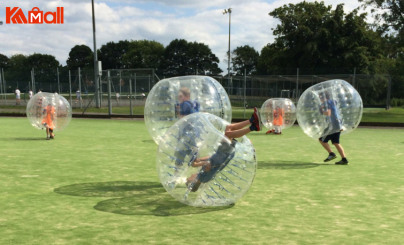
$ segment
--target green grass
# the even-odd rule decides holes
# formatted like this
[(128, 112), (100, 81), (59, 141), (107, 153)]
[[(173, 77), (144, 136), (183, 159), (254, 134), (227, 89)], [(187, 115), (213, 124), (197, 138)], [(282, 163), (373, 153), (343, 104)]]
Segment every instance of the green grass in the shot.
[(256, 148), (258, 167), (255, 180), (249, 191), (241, 200), (231, 207), (205, 209), (189, 207), (177, 202), (166, 193), (159, 183), (156, 168), (156, 146), (149, 137), (143, 121), (74, 119), (64, 131), (56, 133), (56, 140), (45, 141), (45, 132), (34, 129), (25, 118), (0, 118), (0, 170), (0, 244), (331, 244), (402, 244), (404, 240), (404, 185), (403, 181), (404, 129), (377, 129), (361, 128), (341, 138), (350, 162), (349, 166), (337, 166), (323, 163), (326, 153), (317, 142), (303, 134), (298, 126), (287, 130), (280, 136), (251, 133), (249, 137)]
[[(386, 110), (382, 108), (364, 108), (362, 119), (361, 122), (379, 122), (384, 123), (388, 122), (397, 123), (404, 123), (404, 107), (397, 107)], [(246, 109), (239, 107), (232, 107), (232, 117), (239, 119), (245, 118), (249, 118), (254, 109)], [(0, 105), (0, 112), (15, 113), (24, 113), (26, 106), (4, 105)], [(130, 107), (113, 107), (112, 112), (114, 114), (130, 115)], [(87, 114), (95, 113), (108, 114), (108, 107), (99, 108), (95, 108), (91, 107), (86, 110)], [(133, 115), (144, 115), (144, 106), (133, 106)], [(84, 109), (77, 108), (73, 108), (73, 113), (82, 113)]]
[(397, 107), (395, 108), (391, 108), (390, 110), (386, 110), (382, 108), (365, 108), (363, 114), (362, 121), (367, 122), (387, 122), (404, 123), (404, 108), (402, 107)]

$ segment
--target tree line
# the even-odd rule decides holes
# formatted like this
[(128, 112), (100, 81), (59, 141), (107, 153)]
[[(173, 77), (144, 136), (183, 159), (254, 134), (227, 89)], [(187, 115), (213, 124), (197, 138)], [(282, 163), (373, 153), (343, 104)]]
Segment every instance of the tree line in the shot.
[[(402, 68), (404, 64), (404, 7), (401, 0), (359, 0), (362, 4), (362, 8), (372, 9), (375, 24), (366, 22), (367, 13), (360, 13), (360, 8), (346, 13), (342, 4), (336, 6), (326, 5), (322, 2), (302, 2), (295, 4), (286, 4), (272, 11), (268, 14), (277, 19), (279, 24), (271, 30), (275, 37), (274, 41), (267, 44), (259, 52), (249, 45), (239, 46), (231, 51), (231, 75), (263, 75), (294, 75), (298, 67), (301, 74), (351, 74), (354, 68), (357, 74), (390, 74), (393, 80), (392, 96), (398, 98), (404, 98), (404, 73)], [(103, 69), (154, 68), (156, 73), (165, 77), (196, 74), (209, 75), (220, 75), (223, 71), (218, 67), (219, 59), (205, 43), (192, 42), (182, 39), (175, 39), (166, 46), (156, 41), (144, 40), (123, 40), (116, 42), (109, 42), (101, 46), (97, 53)], [(26, 56), (21, 54), (14, 55), (10, 57), (0, 54), (0, 67), (4, 68), (7, 81), (17, 80), (26, 81), (30, 80), (30, 70), (34, 68), (36, 74), (40, 74), (46, 78), (48, 70), (57, 68), (74, 70), (78, 67), (92, 69), (93, 65), (93, 52), (87, 45), (76, 45), (71, 49), (65, 66), (61, 66), (54, 56), (46, 54), (34, 54)]]

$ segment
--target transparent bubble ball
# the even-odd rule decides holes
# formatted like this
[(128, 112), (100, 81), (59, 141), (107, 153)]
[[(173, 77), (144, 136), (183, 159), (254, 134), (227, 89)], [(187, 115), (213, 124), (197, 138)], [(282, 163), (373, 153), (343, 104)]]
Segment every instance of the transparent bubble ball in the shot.
[[(206, 113), (194, 113), (183, 118), (170, 127), (162, 137), (162, 143), (159, 145), (157, 155), (157, 169), (160, 180), (167, 192), (177, 200), (187, 205), (203, 207), (204, 206), (222, 206), (234, 204), (238, 200), (247, 192), (251, 185), (255, 176), (257, 165), (255, 150), (249, 139), (245, 135), (236, 141), (228, 139), (224, 134), (228, 122), (216, 116)], [(203, 162), (205, 165), (197, 166)], [(208, 161), (211, 164), (206, 165)]]
[(60, 131), (64, 129), (69, 123), (71, 119), (72, 115), (72, 110), (70, 105), (68, 101), (62, 96), (56, 93), (39, 92), (30, 99), (27, 104), (26, 111), (27, 117), (31, 124), (33, 126), (38, 129), (45, 129), (44, 123), (47, 122), (47, 108), (49, 108), (53, 115), (52, 125), (49, 125), (56, 131)]
[(296, 119), (296, 108), (294, 104), (290, 99), (286, 98), (272, 98), (265, 101), (262, 106), (260, 110), (260, 115), (261, 121), (264, 126), (269, 129), (273, 129), (277, 126), (282, 129), (286, 129), (290, 127), (295, 123)]
[[(144, 112), (145, 123), (148, 130), (154, 141), (159, 145), (160, 138), (165, 132), (169, 128), (182, 117), (190, 113), (199, 112), (206, 112), (217, 116), (231, 123), (232, 113), (230, 100), (225, 90), (220, 83), (213, 78), (206, 76), (183, 76), (181, 77), (175, 77), (161, 80), (154, 86), (148, 95), (146, 100)], [(184, 95), (184, 90), (189, 92), (188, 99)], [(184, 100), (189, 99), (185, 103)]]
[(297, 107), (297, 120), (304, 133), (313, 138), (317, 139), (340, 131), (343, 134), (351, 132), (359, 125), (362, 116), (363, 108), (362, 100), (359, 94), (348, 82), (338, 79), (322, 82), (312, 86), (306, 90), (304, 92), (299, 99)]

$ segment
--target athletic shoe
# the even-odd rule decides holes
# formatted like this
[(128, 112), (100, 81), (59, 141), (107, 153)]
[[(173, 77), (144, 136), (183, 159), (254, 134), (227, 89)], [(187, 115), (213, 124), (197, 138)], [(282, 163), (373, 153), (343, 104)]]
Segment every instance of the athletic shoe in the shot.
[(345, 160), (343, 157), (343, 159), (335, 163), (337, 165), (348, 165), (349, 162), (348, 161), (345, 157)]
[(50, 140), (49, 136), (48, 138), (47, 136), (46, 140)]
[(261, 131), (261, 124), (260, 117), (258, 111), (256, 107), (254, 107), (254, 111), (253, 115), (255, 119), (253, 123), (255, 125), (256, 131)]
[(252, 116), (250, 116), (254, 119), (253, 120), (252, 122), (250, 118), (250, 121), (251, 123), (258, 122), (260, 121), (258, 120), (260, 120), (258, 111), (256, 107), (254, 107), (254, 112)]
[(269, 130), (265, 133), (267, 134), (271, 134), (273, 131), (274, 130)]
[(256, 123), (252, 123), (250, 127), (249, 127), (251, 131), (261, 131), (257, 128)]
[(336, 158), (336, 155), (334, 153), (330, 153), (328, 157), (323, 161), (326, 162), (327, 162), (332, 160)]
[(252, 123), (256, 120), (255, 119), (254, 114), (252, 114), (249, 120), (251, 124)]
[(50, 139), (54, 139), (54, 136), (50, 136)]

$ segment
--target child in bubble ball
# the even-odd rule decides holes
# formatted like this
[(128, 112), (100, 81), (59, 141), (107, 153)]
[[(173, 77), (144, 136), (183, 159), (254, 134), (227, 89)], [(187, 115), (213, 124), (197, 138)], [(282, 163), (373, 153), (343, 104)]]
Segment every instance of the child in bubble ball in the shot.
[[(196, 102), (191, 102), (190, 100), (191, 96), (190, 89), (186, 87), (181, 87), (178, 94), (178, 99), (180, 103), (176, 104), (175, 109), (177, 118), (182, 118), (188, 115), (199, 111), (199, 103), (195, 101)], [(184, 149), (178, 148), (174, 154), (176, 158), (176, 166), (180, 166), (183, 164), (185, 156), (189, 155), (192, 153), (191, 149), (187, 148)], [(179, 131), (184, 132), (186, 132), (192, 130), (192, 129), (191, 125), (187, 125)], [(195, 144), (194, 139), (190, 139), (189, 143), (190, 145), (194, 145)], [(183, 136), (182, 132), (179, 136), (179, 137), (183, 137)]]
[[(237, 142), (234, 138), (239, 138), (253, 131), (259, 131), (261, 130), (259, 114), (258, 113), (257, 108), (254, 108), (254, 112), (250, 119), (238, 123), (234, 123), (226, 126), (225, 133), (226, 138), (221, 141), (218, 147), (213, 155), (195, 159), (191, 164), (192, 167), (201, 167), (200, 171), (194, 174), (187, 178), (186, 184), (189, 190), (193, 192), (197, 191), (202, 183), (206, 183), (213, 179), (216, 175), (220, 171), (227, 166), (227, 165), (233, 158), (235, 154), (235, 146)], [(245, 127), (249, 125), (249, 127)]]
[(326, 162), (331, 161), (337, 157), (335, 153), (331, 149), (330, 145), (327, 142), (331, 140), (332, 143), (338, 151), (342, 159), (334, 164), (341, 165), (346, 165), (349, 163), (347, 159), (345, 154), (344, 149), (340, 143), (340, 135), (342, 130), (341, 125), (341, 120), (338, 111), (336, 107), (336, 101), (332, 99), (329, 93), (325, 91), (325, 93), (320, 94), (321, 106), (320, 111), (323, 115), (327, 117), (328, 125), (324, 132), (325, 136), (319, 138), (319, 142), (323, 147), (329, 154), (327, 158), (323, 161)]
[(54, 139), (54, 135), (55, 136), (53, 132), (54, 126), (53, 122), (54, 120), (55, 108), (50, 102), (45, 109), (43, 111), (43, 115), (45, 115), (45, 116), (42, 121), (42, 125), (46, 128), (47, 140), (52, 139)]
[(179, 102), (176, 106), (176, 113), (177, 117), (181, 118), (185, 116), (199, 111), (199, 103), (195, 101), (192, 102), (190, 99), (191, 96), (190, 89), (186, 87), (182, 87), (179, 91), (178, 98)]

